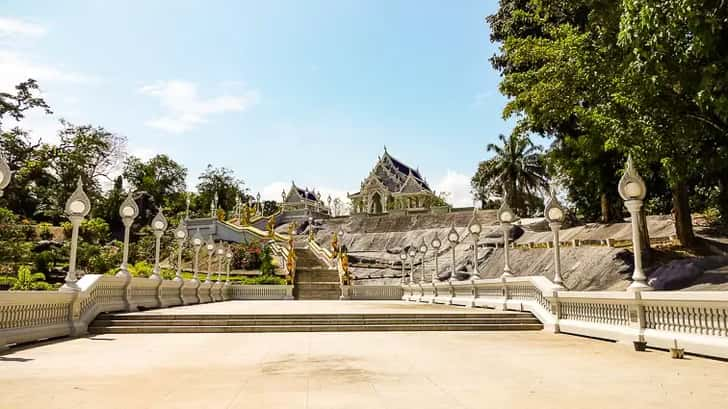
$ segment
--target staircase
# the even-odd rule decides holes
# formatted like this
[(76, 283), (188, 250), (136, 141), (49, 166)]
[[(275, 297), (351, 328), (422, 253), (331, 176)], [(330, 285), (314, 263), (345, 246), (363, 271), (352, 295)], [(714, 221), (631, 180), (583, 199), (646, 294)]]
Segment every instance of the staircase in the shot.
[(271, 314), (259, 315), (183, 314), (175, 315), (146, 313), (136, 313), (102, 314), (88, 327), (91, 334), (108, 333), (201, 333), (224, 332), (228, 333), (241, 332), (313, 332), (394, 331), (479, 331), (540, 330), (544, 327), (532, 314), (523, 312), (464, 313), (421, 313), (323, 314)]
[(297, 255), (293, 294), (295, 299), (302, 300), (338, 300), (341, 294), (338, 271), (334, 269), (330, 269), (320, 261), (316, 255), (307, 248), (296, 248), (296, 255)]

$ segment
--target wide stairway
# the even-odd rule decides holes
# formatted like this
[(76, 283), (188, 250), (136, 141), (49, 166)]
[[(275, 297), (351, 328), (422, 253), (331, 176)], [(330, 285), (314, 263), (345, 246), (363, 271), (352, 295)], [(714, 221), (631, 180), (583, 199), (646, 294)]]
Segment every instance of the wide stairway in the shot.
[(252, 332), (336, 332), (369, 331), (478, 331), (540, 330), (544, 327), (532, 314), (524, 312), (453, 313), (398, 313), (284, 314), (156, 314), (149, 311), (144, 313), (101, 314), (89, 327), (89, 332), (93, 334), (104, 333), (173, 333)]
[(325, 265), (307, 248), (296, 248), (296, 272), (294, 282), (294, 289), (293, 294), (295, 299), (302, 300), (338, 300), (341, 294), (338, 271), (334, 269), (330, 269)]

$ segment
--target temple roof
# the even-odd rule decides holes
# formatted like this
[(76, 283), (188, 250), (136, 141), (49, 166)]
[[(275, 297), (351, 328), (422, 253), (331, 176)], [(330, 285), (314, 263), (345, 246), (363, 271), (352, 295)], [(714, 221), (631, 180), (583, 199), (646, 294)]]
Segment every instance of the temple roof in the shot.
[(287, 193), (286, 202), (292, 202), (294, 198), (294, 193), (298, 199), (303, 199), (315, 202), (318, 202), (319, 200), (316, 194), (315, 190), (310, 190), (301, 188), (296, 185), (293, 181), (288, 194)]
[(407, 165), (390, 155), (385, 147), (384, 154), (377, 163), (367, 179), (362, 184), (362, 190), (367, 185), (373, 184), (379, 186), (383, 186), (389, 191), (393, 193), (406, 193), (431, 192), (431, 190), (419, 171)]

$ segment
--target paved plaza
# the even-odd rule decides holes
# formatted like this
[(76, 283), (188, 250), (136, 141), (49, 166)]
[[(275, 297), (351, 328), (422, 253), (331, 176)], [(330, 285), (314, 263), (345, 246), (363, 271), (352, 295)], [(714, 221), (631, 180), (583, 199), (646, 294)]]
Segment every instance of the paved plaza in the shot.
[[(724, 408), (728, 398), (728, 362), (692, 357), (673, 361), (665, 351), (634, 352), (628, 346), (571, 336), (532, 332), (461, 332), (163, 334), (102, 335), (47, 343), (16, 349), (0, 357), (0, 408), (353, 408), (585, 408), (584, 401), (594, 408)], [(335, 311), (390, 310), (409, 307), (396, 302), (237, 302), (175, 308), (167, 311), (259, 311)], [(419, 311), (455, 310), (472, 311), (441, 306), (418, 306)]]

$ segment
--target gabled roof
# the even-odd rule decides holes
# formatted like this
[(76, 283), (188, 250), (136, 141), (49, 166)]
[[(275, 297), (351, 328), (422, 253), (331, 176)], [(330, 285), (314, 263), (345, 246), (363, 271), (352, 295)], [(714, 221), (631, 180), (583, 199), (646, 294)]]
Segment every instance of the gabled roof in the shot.
[(293, 181), (288, 194), (286, 198), (286, 202), (293, 202), (295, 197), (291, 196), (296, 195), (298, 199), (302, 199), (317, 202), (318, 199), (314, 191), (300, 188)]
[(408, 184), (407, 191), (411, 193), (423, 191), (431, 192), (431, 190), (419, 171), (407, 165), (390, 155), (385, 148), (384, 154), (379, 160), (370, 174), (368, 181), (373, 177), (386, 187), (392, 193), (403, 192), (406, 183)]

